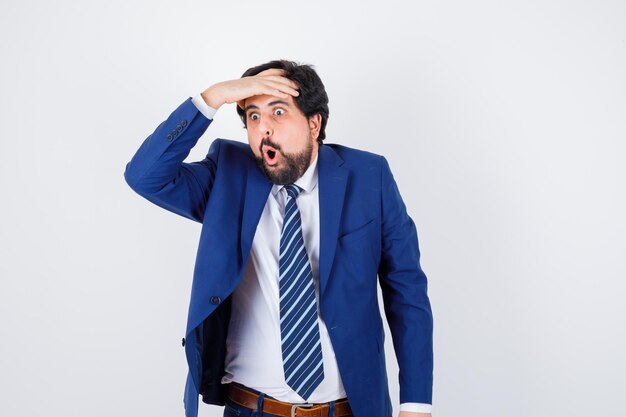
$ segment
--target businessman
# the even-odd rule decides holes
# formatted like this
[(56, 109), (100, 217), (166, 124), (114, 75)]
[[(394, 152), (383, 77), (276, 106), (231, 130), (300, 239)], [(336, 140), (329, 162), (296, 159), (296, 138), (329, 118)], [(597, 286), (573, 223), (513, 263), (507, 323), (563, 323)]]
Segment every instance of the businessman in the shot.
[[(249, 68), (240, 78), (214, 84), (200, 94), (183, 102), (143, 143), (127, 165), (124, 176), (131, 188), (154, 204), (202, 224), (195, 267), (184, 346), (189, 367), (184, 398), (186, 417), (197, 417), (199, 397), (207, 404), (224, 405), (224, 416), (390, 417), (392, 413), (385, 362), (383, 325), (376, 292), (379, 284), (399, 366), (400, 417), (431, 416), (433, 359), (432, 340), (432, 315), (427, 292), (427, 279), (420, 265), (417, 231), (403, 201), (385, 157), (337, 144), (324, 143), (329, 111), (326, 89), (312, 66), (281, 60)], [(234, 102), (248, 134), (248, 143), (222, 139), (213, 140), (203, 161), (183, 162), (223, 105)]]

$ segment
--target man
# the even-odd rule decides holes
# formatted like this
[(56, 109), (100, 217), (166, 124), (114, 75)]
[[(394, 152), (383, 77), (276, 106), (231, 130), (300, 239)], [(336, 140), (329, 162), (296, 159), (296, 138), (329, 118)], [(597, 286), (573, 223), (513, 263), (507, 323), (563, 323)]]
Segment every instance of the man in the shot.
[[(219, 82), (181, 104), (144, 142), (126, 167), (125, 179), (135, 191), (157, 205), (203, 224), (195, 266), (186, 335), (183, 339), (189, 368), (185, 392), (186, 417), (197, 416), (199, 394), (207, 404), (225, 405), (225, 416), (244, 415), (293, 416), (322, 416), (391, 417), (391, 411), (384, 352), (384, 334), (376, 290), (379, 281), (400, 371), (400, 417), (429, 417), (432, 397), (432, 315), (427, 292), (427, 280), (420, 266), (416, 228), (405, 207), (385, 157), (339, 145), (323, 143), (328, 115), (328, 99), (324, 86), (313, 68), (288, 61), (273, 61), (247, 70), (240, 79)], [(235, 103), (248, 134), (248, 144), (224, 139), (214, 140), (205, 159), (190, 163), (182, 162), (210, 124), (218, 108), (227, 103)]]

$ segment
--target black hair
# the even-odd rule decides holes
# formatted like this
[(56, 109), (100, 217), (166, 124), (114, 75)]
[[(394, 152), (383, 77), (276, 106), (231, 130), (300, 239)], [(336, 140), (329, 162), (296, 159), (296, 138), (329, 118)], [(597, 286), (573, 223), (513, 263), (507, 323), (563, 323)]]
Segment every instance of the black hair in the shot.
[[(320, 78), (311, 65), (303, 64), (299, 64), (293, 61), (281, 60), (273, 60), (273, 61), (250, 68), (243, 73), (242, 78), (248, 76), (252, 76), (271, 68), (277, 68), (285, 71), (284, 76), (293, 81), (298, 85), (300, 94), (292, 98), (297, 106), (307, 118), (319, 113), (321, 117), (321, 124), (317, 140), (320, 145), (325, 137), (325, 129), (329, 115), (328, 98), (325, 88)], [(236, 109), (245, 127), (247, 128), (247, 123), (245, 110), (236, 105)]]

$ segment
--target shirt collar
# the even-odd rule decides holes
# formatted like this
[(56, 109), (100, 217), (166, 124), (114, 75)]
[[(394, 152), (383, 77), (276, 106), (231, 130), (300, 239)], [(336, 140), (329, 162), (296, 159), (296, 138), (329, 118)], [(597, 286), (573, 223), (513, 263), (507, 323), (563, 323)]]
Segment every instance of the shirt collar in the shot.
[[(319, 153), (319, 148), (313, 161), (301, 177), (297, 179), (294, 183), (304, 190), (301, 192), (309, 192), (313, 190), (317, 184), (318, 178), (318, 171), (317, 164)], [(274, 184), (271, 191), (274, 197), (285, 185)]]

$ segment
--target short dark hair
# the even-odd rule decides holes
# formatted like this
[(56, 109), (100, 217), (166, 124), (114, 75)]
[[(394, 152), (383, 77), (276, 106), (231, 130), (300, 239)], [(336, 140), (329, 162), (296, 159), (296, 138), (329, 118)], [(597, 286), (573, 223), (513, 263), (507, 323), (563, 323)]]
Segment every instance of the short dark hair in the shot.
[[(307, 118), (319, 113), (321, 116), (321, 124), (317, 140), (320, 145), (325, 137), (325, 129), (329, 115), (328, 98), (325, 88), (320, 78), (311, 65), (305, 64), (299, 64), (293, 61), (283, 60), (273, 60), (273, 61), (250, 68), (243, 73), (242, 78), (248, 76), (252, 76), (271, 68), (277, 68), (285, 71), (285, 77), (295, 82), (299, 87), (299, 95), (293, 98), (297, 106)], [(245, 128), (247, 128), (247, 123), (245, 110), (236, 105), (237, 112), (241, 118)]]

